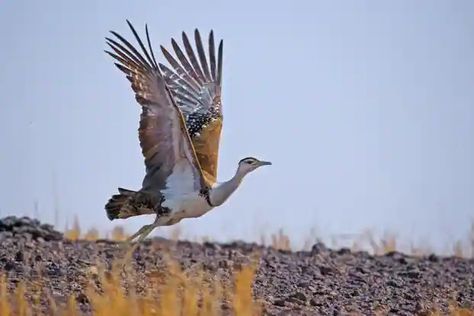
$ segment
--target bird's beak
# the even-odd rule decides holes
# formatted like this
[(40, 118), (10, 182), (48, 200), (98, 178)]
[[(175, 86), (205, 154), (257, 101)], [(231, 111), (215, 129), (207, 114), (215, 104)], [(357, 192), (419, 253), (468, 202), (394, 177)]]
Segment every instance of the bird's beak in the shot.
[(273, 165), (272, 164), (272, 163), (268, 161), (259, 161), (259, 166)]

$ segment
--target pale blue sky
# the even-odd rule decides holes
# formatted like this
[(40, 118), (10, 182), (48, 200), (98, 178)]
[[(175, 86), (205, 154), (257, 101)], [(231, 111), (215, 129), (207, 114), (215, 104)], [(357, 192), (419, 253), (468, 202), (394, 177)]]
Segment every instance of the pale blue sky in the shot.
[(274, 165), (251, 174), (227, 204), (199, 219), (185, 221), (183, 229), (191, 235), (206, 235), (222, 239), (255, 237), (258, 231), (273, 232), (282, 227), (297, 241), (315, 227), (323, 235), (360, 232), (364, 229), (390, 230), (412, 239), (427, 238), (439, 244), (467, 231), (474, 212), (474, 1), (195, 1), (92, 1), (3, 1), (0, 5), (0, 96), (0, 210), (2, 214), (31, 214), (36, 199), (43, 219), (52, 222), (56, 189), (61, 225), (76, 213), (83, 225), (108, 230), (116, 224), (124, 224), (131, 230), (153, 219), (149, 217), (109, 223), (102, 206), (118, 186), (139, 189), (144, 172), (137, 136), (139, 110), (127, 81), (103, 52), (106, 47), (104, 38), (112, 28), (131, 38), (124, 19), (130, 19), (141, 33), (148, 22), (154, 46), (169, 44), (170, 36), (179, 37), (182, 30), (190, 32), (197, 26), (204, 34), (213, 28), (218, 38), (224, 38), (224, 86), (223, 95), (225, 122), (220, 153), (219, 178), (223, 181), (233, 174), (239, 159), (251, 155), (272, 161)]

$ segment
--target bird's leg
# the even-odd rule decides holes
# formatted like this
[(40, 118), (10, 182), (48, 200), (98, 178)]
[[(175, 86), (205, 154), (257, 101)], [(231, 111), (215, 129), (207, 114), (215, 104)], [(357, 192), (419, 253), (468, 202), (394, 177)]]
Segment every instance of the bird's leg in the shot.
[[(134, 252), (138, 246), (156, 227), (160, 226), (159, 221), (159, 216), (157, 216), (153, 224), (145, 225), (142, 227), (135, 233), (126, 240), (123, 246), (123, 249), (128, 249), (128, 250), (124, 258), (124, 261), (128, 261), (132, 256)], [(138, 236), (138, 238), (133, 246), (132, 244), (133, 240), (137, 238)]]
[(127, 238), (126, 241), (127, 245), (129, 244), (135, 239), (141, 235), (146, 231), (152, 226), (154, 227), (154, 222), (153, 224), (145, 225), (142, 227), (135, 233)]
[(146, 231), (148, 228), (154, 224), (149, 224), (151, 225), (145, 225), (142, 227), (135, 233), (131, 236), (126, 239), (123, 244), (121, 248), (124, 249), (129, 249), (132, 244), (132, 241), (136, 238), (138, 237)]
[[(125, 256), (126, 259), (131, 258), (131, 257), (136, 249), (143, 240), (158, 226), (157, 223), (146, 225), (141, 228), (138, 232), (130, 237), (134, 237), (127, 240), (127, 246), (130, 247)], [(130, 245), (133, 239), (137, 238), (135, 237), (138, 237), (134, 245)]]

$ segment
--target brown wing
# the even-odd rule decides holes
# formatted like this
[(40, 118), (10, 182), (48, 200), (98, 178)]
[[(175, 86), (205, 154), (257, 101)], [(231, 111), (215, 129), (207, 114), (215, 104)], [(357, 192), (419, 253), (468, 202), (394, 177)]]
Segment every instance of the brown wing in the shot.
[(163, 54), (173, 69), (161, 64), (159, 64), (172, 95), (184, 116), (188, 130), (205, 177), (209, 183), (216, 182), (217, 174), (218, 152), (223, 119), (221, 103), (223, 46), (222, 39), (219, 45), (217, 63), (216, 58), (213, 32), (211, 31), (209, 37), (209, 61), (207, 60), (199, 32), (196, 29), (194, 35), (198, 58), (196, 56), (187, 36), (183, 31), (182, 36), (185, 52), (179, 46), (173, 38), (171, 42), (176, 58), (163, 47), (161, 47)]
[[(186, 193), (182, 190), (194, 191), (199, 190), (207, 185), (202, 174), (200, 166), (185, 126), (185, 122), (181, 112), (173, 99), (155, 60), (149, 39), (148, 28), (146, 32), (149, 52), (145, 47), (132, 25), (127, 21), (142, 51), (143, 55), (125, 39), (115, 32), (111, 32), (119, 41), (107, 38), (107, 43), (114, 52), (106, 51), (117, 61), (116, 66), (127, 75), (135, 94), (137, 102), (142, 106), (142, 110), (139, 131), (139, 137), (147, 171), (143, 184), (143, 190), (157, 192), (165, 198), (169, 195)], [(172, 181), (168, 181), (176, 167), (190, 171), (176, 181), (176, 176)]]

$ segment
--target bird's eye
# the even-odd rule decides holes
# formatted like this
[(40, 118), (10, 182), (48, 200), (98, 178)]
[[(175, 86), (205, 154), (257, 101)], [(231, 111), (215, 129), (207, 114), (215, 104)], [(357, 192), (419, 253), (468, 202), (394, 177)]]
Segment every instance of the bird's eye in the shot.
[(250, 160), (246, 162), (248, 163), (246, 164), (252, 164), (256, 161)]

